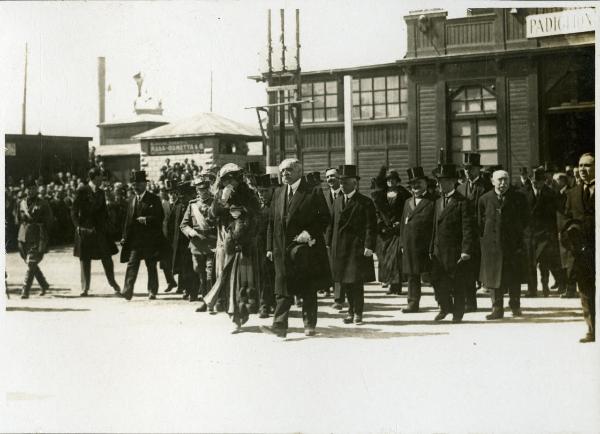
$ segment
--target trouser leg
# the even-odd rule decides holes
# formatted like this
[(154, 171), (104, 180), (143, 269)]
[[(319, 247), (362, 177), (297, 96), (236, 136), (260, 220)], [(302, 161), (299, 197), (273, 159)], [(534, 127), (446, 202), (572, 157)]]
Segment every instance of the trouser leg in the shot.
[(545, 292), (549, 290), (549, 280), (550, 270), (549, 265), (545, 259), (546, 258), (542, 258), (539, 263), (540, 277), (540, 279), (543, 291)]
[(158, 278), (157, 263), (156, 259), (145, 259), (144, 261), (147, 269), (148, 279), (147, 289), (149, 294), (157, 295), (158, 289)]
[(499, 289), (492, 289), (490, 292), (492, 304), (492, 310), (494, 311), (498, 311), (502, 312), (504, 311), (504, 307), (503, 303), (504, 297), (503, 295), (505, 290), (497, 288)]
[(339, 283), (340, 286), (346, 295), (347, 296), (348, 304), (348, 315), (352, 317), (355, 313), (355, 295), (351, 284), (343, 283)]
[(511, 283), (508, 288), (509, 294), (509, 307), (514, 310), (514, 309), (518, 309), (520, 308), (520, 304), (521, 290), (520, 283), (516, 282), (518, 283)]
[(48, 289), (49, 285), (46, 279), (39, 266), (39, 262), (34, 262), (33, 265), (33, 270), (34, 276), (40, 286), (43, 290)]
[(363, 316), (364, 304), (364, 286), (362, 282), (360, 283), (353, 284), (354, 299), (355, 309), (355, 314), (359, 316)]
[(34, 279), (34, 273), (31, 264), (27, 264), (27, 269), (25, 273), (25, 277), (24, 278), (22, 291), (24, 295), (28, 296)]
[(80, 259), (80, 266), (81, 288), (82, 292), (88, 293), (91, 281), (91, 259)]
[(273, 322), (273, 328), (281, 330), (287, 330), (288, 324), (289, 311), (294, 302), (294, 296), (276, 295), (276, 305), (274, 313)]
[(302, 311), (304, 327), (310, 329), (315, 329), (317, 322), (317, 314), (318, 308), (317, 295), (316, 291), (309, 290), (303, 297)]
[(129, 297), (133, 296), (135, 282), (137, 278), (138, 273), (140, 264), (140, 256), (138, 250), (131, 250), (126, 269), (123, 293), (124, 297)]
[(342, 304), (344, 303), (346, 298), (346, 294), (345, 290), (339, 282), (335, 282), (334, 285), (334, 301), (337, 303)]
[(462, 318), (464, 314), (466, 302), (465, 303), (466, 296), (465, 298), (466, 289), (468, 285), (467, 279), (462, 276), (459, 271), (453, 280), (453, 284), (452, 288), (453, 294), (452, 299), (453, 303), (452, 310), (454, 318)]
[(588, 327), (588, 335), (595, 337), (595, 295), (596, 291), (595, 286), (594, 275), (577, 277), (577, 284), (579, 288), (579, 292), (583, 311), (584, 318)]
[(102, 265), (108, 282), (110, 286), (114, 288), (118, 287), (118, 285), (115, 279), (114, 270), (114, 265), (113, 260), (111, 256), (108, 256), (101, 259)]
[(410, 274), (408, 277), (408, 289), (407, 302), (409, 307), (414, 307), (418, 309), (420, 301), (421, 293), (421, 279), (420, 274)]
[(450, 279), (447, 275), (440, 277), (440, 278), (436, 285), (437, 298), (442, 312), (451, 312), (452, 307), (451, 290), (451, 286)]

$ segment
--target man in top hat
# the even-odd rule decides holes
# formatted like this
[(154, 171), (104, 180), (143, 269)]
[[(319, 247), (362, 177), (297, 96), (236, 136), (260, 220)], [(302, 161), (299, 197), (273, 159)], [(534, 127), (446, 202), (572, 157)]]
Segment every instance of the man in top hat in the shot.
[(274, 307), (274, 294), (273, 290), (274, 278), (273, 262), (266, 258), (266, 242), (270, 209), (274, 187), (272, 183), (273, 178), (270, 174), (259, 175), (256, 179), (256, 184), (260, 207), (258, 226), (257, 231), (258, 257), (260, 264), (261, 275), (259, 291), (259, 318), (268, 318)]
[[(185, 236), (184, 240), (189, 240), (187, 247), (190, 254), (194, 272), (197, 281), (195, 289), (190, 295), (190, 301), (194, 301), (205, 296), (212, 287), (214, 271), (214, 251), (216, 247), (217, 231), (214, 220), (209, 216), (209, 210), (212, 205), (213, 197), (210, 191), (210, 184), (208, 180), (198, 179), (194, 182), (196, 194), (196, 198), (190, 200), (184, 208), (185, 212), (178, 226), (181, 231)], [(197, 309), (201, 311), (207, 310), (204, 304)]]
[(348, 296), (349, 308), (344, 323), (349, 324), (353, 322), (359, 325), (362, 324), (364, 301), (364, 283), (374, 281), (375, 277), (373, 258), (373, 252), (375, 248), (377, 232), (377, 225), (375, 207), (372, 200), (357, 191), (359, 177), (355, 165), (342, 165), (340, 169), (342, 192), (335, 201), (334, 206), (333, 223), (327, 232), (327, 243), (330, 248), (332, 259), (332, 274), (334, 282), (339, 283), (342, 289)]
[(566, 245), (574, 255), (573, 270), (580, 295), (584, 317), (588, 327), (587, 335), (579, 340), (583, 343), (595, 341), (595, 218), (595, 159), (593, 154), (587, 153), (581, 156), (579, 162), (579, 174), (582, 182), (569, 191), (565, 208), (565, 214), (568, 220), (562, 229)]
[(501, 319), (504, 315), (503, 297), (505, 292), (509, 292), (509, 303), (513, 316), (521, 316), (520, 301), (520, 284), (526, 280), (526, 272), (523, 265), (526, 260), (526, 253), (524, 241), (524, 231), (528, 224), (529, 214), (528, 204), (525, 197), (518, 189), (511, 186), (508, 172), (501, 170), (493, 172), (492, 178), (494, 189), (486, 193), (480, 198), (477, 211), (478, 227), (481, 239), (481, 255), (480, 278), (483, 285), (490, 290), (492, 301), (492, 312), (485, 318), (489, 320)]
[(432, 261), (432, 282), (435, 287), (440, 307), (440, 311), (435, 318), (436, 322), (444, 319), (449, 313), (453, 314), (452, 322), (461, 322), (465, 307), (465, 290), (470, 281), (470, 277), (473, 273), (471, 260), (475, 244), (478, 240), (475, 227), (474, 211), (470, 202), (455, 189), (458, 175), (455, 164), (443, 164), (438, 167), (437, 176), (441, 191), (441, 197), (436, 200), (434, 211), (434, 221), (432, 241), (430, 249), (430, 254)]
[[(272, 203), (267, 238), (267, 256), (273, 260), (275, 271), (275, 283), (276, 305), (272, 327), (262, 327), (263, 331), (283, 337), (287, 334), (289, 310), (293, 303), (295, 295), (303, 298), (302, 307), (305, 335), (314, 337), (317, 320), (317, 290), (324, 287), (325, 283), (329, 286), (331, 274), (323, 235), (330, 221), (329, 212), (322, 193), (317, 192), (315, 188), (311, 188), (302, 178), (302, 166), (298, 159), (290, 158), (281, 162), (279, 168), (283, 185), (275, 190)], [(295, 275), (287, 265), (289, 261), (287, 255), (288, 247), (296, 242), (301, 242), (309, 245), (312, 274)]]
[(418, 312), (421, 295), (421, 274), (430, 270), (429, 248), (431, 241), (433, 224), (434, 204), (435, 200), (427, 190), (428, 183), (422, 167), (415, 167), (407, 170), (412, 197), (405, 201), (402, 217), (399, 230), (400, 234), (400, 242), (402, 250), (402, 272), (408, 276), (408, 287), (407, 306), (402, 310), (405, 314)]
[[(337, 198), (342, 192), (339, 173), (338, 172), (338, 168), (332, 167), (326, 169), (325, 173), (326, 181), (328, 188), (324, 195), (329, 212), (331, 221), (333, 221), (334, 205)], [(339, 283), (333, 282), (334, 298), (334, 302), (332, 306), (334, 309), (339, 310), (343, 309), (343, 305), (345, 301), (345, 295), (343, 292)], [(328, 246), (328, 255), (331, 269), (333, 268), (332, 257), (330, 249)], [(327, 292), (326, 296), (330, 295), (328, 290)]]
[[(482, 170), (480, 162), (480, 154), (476, 153), (464, 153), (463, 160), (463, 166), (467, 174), (467, 181), (457, 187), (457, 191), (468, 200), (473, 210), (477, 210), (480, 197), (493, 188), (491, 182), (482, 175)], [(477, 286), (480, 264), (480, 249), (478, 243), (474, 243), (471, 260), (471, 271), (470, 278), (467, 283), (465, 298), (465, 312), (474, 312), (477, 308), (477, 300), (476, 296)], [(479, 228), (480, 232), (483, 229)]]
[(131, 181), (134, 185), (134, 194), (129, 202), (123, 231), (121, 257), (121, 263), (127, 263), (124, 286), (122, 294), (125, 299), (131, 300), (141, 260), (145, 262), (148, 274), (148, 287), (149, 299), (154, 300), (158, 291), (158, 277), (156, 265), (162, 249), (166, 243), (162, 231), (162, 225), (164, 213), (160, 198), (156, 195), (146, 190), (147, 181), (145, 171), (134, 171)]
[(568, 221), (566, 214), (566, 205), (568, 194), (571, 188), (567, 174), (558, 172), (554, 176), (554, 180), (556, 185), (557, 197), (557, 227), (559, 231), (558, 236), (560, 257), (562, 269), (561, 275), (564, 279), (564, 291), (561, 295), (561, 298), (578, 298), (576, 291), (576, 281), (572, 272), (574, 257), (571, 251), (566, 248), (563, 242), (564, 235), (561, 230)]
[(29, 181), (26, 186), (26, 197), (20, 201), (18, 209), (18, 219), (20, 224), (17, 238), (20, 255), (27, 265), (27, 268), (21, 294), (21, 298), (25, 299), (29, 297), (30, 290), (35, 277), (41, 288), (40, 295), (44, 295), (49, 288), (49, 285), (39, 266), (48, 248), (48, 229), (52, 221), (52, 213), (49, 204), (44, 200), (38, 197), (38, 189), (37, 184), (33, 181)]
[[(162, 227), (164, 237), (168, 242), (162, 250), (162, 254), (159, 262), (159, 266), (163, 271), (167, 285), (165, 292), (170, 292), (173, 288), (177, 287), (177, 282), (174, 277), (173, 272), (173, 265), (172, 261), (173, 257), (172, 243), (173, 239), (173, 229), (168, 227), (174, 203), (178, 199), (179, 195), (177, 187), (177, 181), (166, 179), (160, 189), (160, 197), (163, 208), (164, 215)], [(182, 293), (183, 289), (179, 287), (176, 293)]]
[(541, 274), (542, 291), (546, 298), (549, 294), (549, 271), (551, 271), (559, 285), (559, 292), (563, 290), (565, 283), (562, 273), (558, 243), (558, 232), (556, 218), (558, 199), (556, 194), (546, 183), (546, 174), (543, 166), (533, 170), (533, 178), (530, 185), (521, 190), (525, 196), (529, 205), (530, 215), (529, 223), (524, 232), (527, 253), (528, 275), (528, 288), (526, 297), (537, 297), (537, 267), (539, 263)]

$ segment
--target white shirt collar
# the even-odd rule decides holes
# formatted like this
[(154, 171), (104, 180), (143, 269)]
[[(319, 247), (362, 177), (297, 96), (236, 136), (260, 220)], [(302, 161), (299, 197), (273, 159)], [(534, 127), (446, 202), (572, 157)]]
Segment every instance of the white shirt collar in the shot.
[(139, 198), (140, 202), (142, 200), (147, 190), (143, 190), (145, 191), (143, 193), (139, 195), (136, 192), (136, 197)]
[[(294, 182), (294, 183), (289, 185), (289, 186), (292, 190), (293, 194), (295, 194), (301, 181), (301, 178)], [(289, 190), (288, 191), (289, 193)]]
[(334, 189), (330, 188), (330, 189), (332, 193), (333, 194), (337, 196), (341, 191), (341, 186), (336, 189)]
[(455, 189), (452, 189), (449, 193), (445, 194), (446, 199), (447, 198), (449, 198), (455, 193)]
[(354, 190), (350, 193), (349, 194), (345, 194), (347, 200), (350, 200), (356, 192), (356, 189)]

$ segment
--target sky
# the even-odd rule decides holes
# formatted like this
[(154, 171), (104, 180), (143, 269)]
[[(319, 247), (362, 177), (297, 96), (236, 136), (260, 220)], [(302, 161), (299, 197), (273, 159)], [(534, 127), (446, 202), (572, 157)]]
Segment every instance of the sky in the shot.
[(266, 1), (82, 2), (0, 2), (0, 51), (4, 65), (0, 71), (0, 133), (20, 133), (23, 92), (25, 43), (28, 42), (27, 134), (36, 134), (89, 136), (98, 142), (98, 106), (97, 57), (106, 57), (108, 91), (106, 113), (107, 120), (131, 116), (137, 88), (132, 76), (141, 71), (145, 78), (144, 86), (150, 96), (162, 99), (165, 117), (172, 121), (210, 110), (210, 75), (213, 70), (213, 111), (231, 119), (256, 125), (256, 112), (243, 108), (266, 103), (265, 87), (246, 77), (258, 74), (264, 62), (267, 42), (267, 9), (273, 8), (273, 36), (276, 58), (279, 47), (279, 8), (286, 7), (286, 43), (289, 55), (293, 53), (295, 41), (295, 8), (300, 8), (301, 65), (303, 70), (328, 69), (391, 62), (403, 57), (406, 51), (404, 14), (416, 9), (443, 7), (451, 17), (466, 16), (466, 8), (478, 3), (446, 5), (450, 2), (417, 1), (309, 1), (270, 2)]

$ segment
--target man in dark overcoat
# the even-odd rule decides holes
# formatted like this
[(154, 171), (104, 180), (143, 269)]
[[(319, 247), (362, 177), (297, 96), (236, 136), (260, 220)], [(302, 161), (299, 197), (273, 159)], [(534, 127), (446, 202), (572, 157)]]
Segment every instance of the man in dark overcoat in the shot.
[(131, 180), (134, 184), (134, 193), (129, 202), (121, 241), (122, 247), (120, 258), (121, 263), (127, 263), (124, 286), (122, 294), (125, 299), (131, 300), (141, 260), (145, 262), (148, 274), (148, 287), (149, 299), (154, 300), (158, 291), (158, 284), (157, 263), (162, 249), (166, 243), (162, 231), (162, 224), (164, 216), (163, 208), (159, 197), (146, 190), (147, 181), (145, 171), (134, 171)]
[[(333, 222), (334, 204), (337, 197), (341, 194), (341, 186), (338, 168), (332, 167), (326, 169), (325, 173), (326, 181), (328, 188), (324, 194), (324, 195), (330, 215), (330, 221)], [(334, 297), (334, 301), (332, 308), (339, 310), (343, 309), (343, 306), (345, 302), (346, 296), (339, 283), (335, 282), (333, 283)], [(328, 249), (328, 256), (331, 270), (333, 267), (332, 260), (332, 256), (329, 246)]]
[(342, 165), (339, 170), (343, 193), (336, 198), (334, 205), (333, 223), (327, 233), (327, 244), (330, 248), (332, 259), (332, 273), (334, 282), (339, 283), (341, 287), (348, 296), (349, 308), (344, 323), (349, 324), (353, 322), (358, 325), (362, 324), (364, 301), (364, 283), (376, 280), (373, 259), (373, 253), (376, 245), (377, 225), (375, 208), (372, 200), (357, 191), (359, 177), (355, 165)]
[[(463, 166), (467, 174), (467, 178), (465, 182), (457, 187), (457, 191), (468, 200), (473, 210), (477, 210), (480, 197), (493, 188), (491, 182), (486, 177), (482, 176), (480, 158), (480, 154), (476, 153), (463, 153)], [(477, 286), (477, 282), (479, 278), (480, 260), (480, 251), (478, 243), (475, 243), (468, 272), (469, 278), (466, 289), (465, 298), (465, 312), (473, 312), (477, 310), (477, 300), (476, 296)]]
[(407, 170), (412, 197), (405, 201), (400, 228), (400, 240), (402, 251), (402, 271), (408, 278), (408, 285), (407, 306), (401, 310), (405, 313), (413, 313), (418, 312), (421, 295), (421, 274), (430, 271), (429, 247), (431, 242), (433, 224), (434, 204), (435, 200), (427, 190), (428, 183), (422, 167), (415, 167)]
[(523, 194), (515, 188), (511, 187), (508, 173), (502, 170), (498, 170), (493, 173), (492, 178), (494, 189), (484, 194), (480, 199), (477, 212), (478, 226), (480, 233), (481, 257), (480, 280), (484, 286), (490, 290), (492, 301), (492, 312), (485, 317), (489, 320), (504, 318), (503, 298), (505, 291), (509, 292), (509, 305), (514, 316), (520, 316), (520, 284), (526, 280), (526, 271), (523, 265), (526, 260), (524, 240), (524, 231), (528, 223), (529, 213), (527, 201)]
[(571, 251), (564, 246), (562, 229), (568, 221), (566, 214), (566, 204), (570, 188), (569, 183), (569, 179), (567, 173), (555, 173), (557, 196), (557, 223), (559, 243), (559, 248), (562, 271), (561, 274), (565, 283), (562, 289), (561, 298), (578, 298), (577, 292), (576, 281), (572, 272), (574, 257)]
[(478, 240), (475, 228), (475, 221), (474, 210), (470, 202), (460, 193), (455, 188), (458, 176), (455, 164), (444, 164), (439, 166), (436, 173), (441, 190), (441, 197), (436, 200), (434, 211), (434, 220), (433, 233), (430, 254), (432, 261), (432, 282), (435, 287), (440, 307), (440, 311), (434, 319), (439, 322), (452, 312), (453, 316), (452, 321), (456, 323), (461, 321), (465, 311), (465, 289), (470, 282), (471, 268), (471, 262), (475, 244)]
[[(287, 332), (289, 311), (296, 295), (303, 299), (302, 311), (306, 336), (314, 336), (317, 319), (317, 290), (324, 287), (324, 283), (330, 284), (331, 274), (324, 238), (324, 234), (330, 221), (329, 213), (323, 194), (308, 186), (302, 179), (302, 165), (297, 159), (291, 158), (282, 161), (279, 168), (283, 185), (275, 190), (272, 202), (267, 238), (267, 255), (274, 261), (276, 305), (272, 327), (263, 327), (264, 331), (284, 338)], [(315, 272), (308, 274), (296, 275), (288, 270), (288, 248), (294, 243), (304, 243), (309, 245), (311, 268)]]
[(111, 230), (106, 201), (105, 192), (100, 187), (103, 180), (103, 176), (99, 168), (95, 167), (90, 169), (88, 175), (89, 179), (88, 184), (80, 187), (71, 210), (71, 217), (75, 230), (74, 256), (78, 257), (80, 261), (81, 283), (81, 297), (88, 296), (91, 280), (91, 261), (100, 259), (102, 263), (107, 280), (115, 293), (119, 294), (121, 289), (115, 279), (112, 256), (119, 252), (111, 236)]
[(528, 275), (528, 289), (525, 297), (536, 297), (538, 278), (537, 271), (538, 263), (542, 272), (541, 276), (542, 290), (545, 298), (550, 294), (547, 269), (556, 277), (561, 291), (565, 283), (562, 274), (558, 245), (558, 232), (556, 218), (556, 213), (558, 205), (558, 198), (556, 194), (546, 183), (546, 176), (544, 168), (540, 167), (533, 170), (533, 178), (530, 184), (521, 190), (527, 200), (530, 213), (529, 223), (524, 232), (527, 257)]
[(595, 168), (595, 160), (594, 155), (589, 153), (581, 156), (579, 162), (579, 173), (582, 183), (577, 185), (569, 191), (565, 208), (565, 215), (569, 219), (562, 230), (566, 244), (574, 255), (573, 270), (581, 300), (584, 317), (588, 327), (587, 335), (580, 339), (581, 343), (595, 342), (595, 297), (596, 293), (595, 282)]

